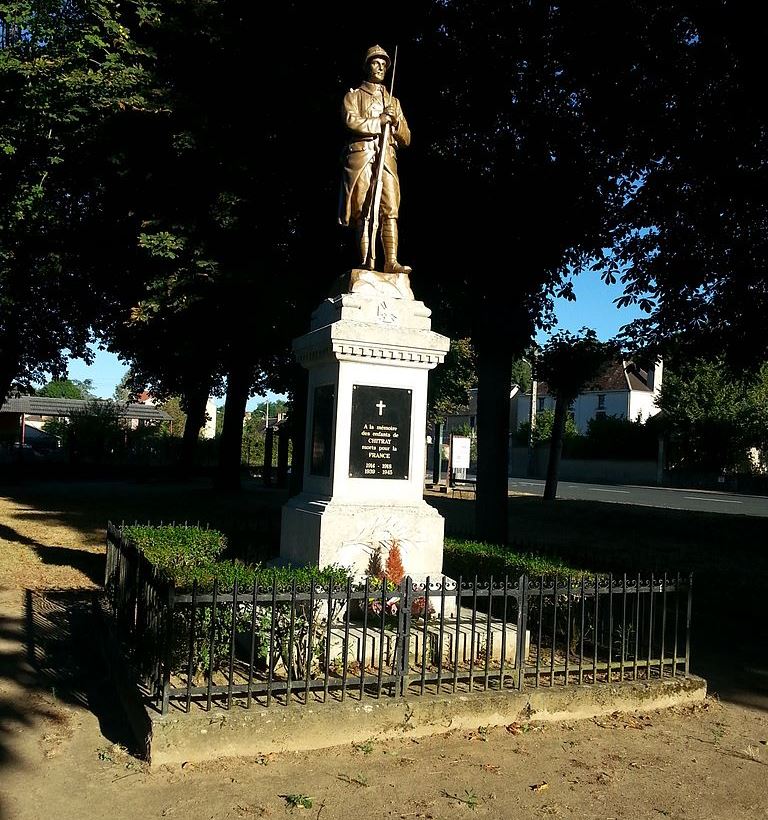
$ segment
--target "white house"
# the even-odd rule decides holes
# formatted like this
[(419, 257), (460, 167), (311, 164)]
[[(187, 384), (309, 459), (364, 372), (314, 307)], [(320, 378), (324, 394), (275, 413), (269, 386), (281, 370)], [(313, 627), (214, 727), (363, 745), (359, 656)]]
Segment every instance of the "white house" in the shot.
[[(572, 406), (573, 419), (580, 434), (586, 434), (589, 421), (595, 418), (613, 416), (643, 422), (660, 412), (656, 404), (663, 377), (663, 363), (660, 359), (646, 371), (630, 361), (622, 360), (605, 369), (577, 398)], [(537, 411), (554, 410), (555, 400), (548, 390), (546, 383), (539, 381), (537, 392)], [(517, 414), (518, 424), (529, 419), (531, 394), (517, 393)]]

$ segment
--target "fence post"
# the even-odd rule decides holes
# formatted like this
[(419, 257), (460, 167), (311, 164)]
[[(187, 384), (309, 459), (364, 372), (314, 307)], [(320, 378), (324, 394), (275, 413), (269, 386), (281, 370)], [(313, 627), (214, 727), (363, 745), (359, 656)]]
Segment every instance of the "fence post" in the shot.
[(399, 621), (399, 642), (400, 647), (399, 670), (400, 679), (398, 685), (400, 696), (404, 696), (408, 690), (409, 680), (410, 629), (411, 623), (412, 593), (413, 583), (411, 577), (407, 577), (402, 580), (401, 591), (404, 584), (404, 592), (401, 596), (401, 617)]
[(525, 638), (527, 627), (528, 593), (528, 576), (525, 574), (520, 576), (519, 583), (518, 606), (517, 643), (516, 652), (517, 678), (517, 689), (521, 691), (524, 685), (525, 665)]
[(166, 714), (168, 710), (171, 671), (173, 652), (173, 622), (175, 599), (175, 591), (174, 586), (171, 582), (167, 587), (163, 655), (162, 691), (161, 714)]
[(264, 457), (264, 462), (262, 475), (264, 485), (269, 487), (272, 483), (273, 465), (272, 467), (274, 442), (274, 429), (268, 426), (265, 432)]
[(693, 572), (689, 574), (687, 603), (686, 626), (685, 662), (684, 671), (686, 678), (689, 674), (690, 656), (690, 640), (691, 626), (692, 604), (692, 592)]

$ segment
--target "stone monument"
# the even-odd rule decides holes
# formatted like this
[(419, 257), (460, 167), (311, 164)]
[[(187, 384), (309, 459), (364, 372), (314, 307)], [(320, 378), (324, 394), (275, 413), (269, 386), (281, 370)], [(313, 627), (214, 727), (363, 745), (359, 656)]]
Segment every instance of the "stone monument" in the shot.
[[(416, 579), (441, 579), (445, 522), (436, 510), (423, 501), (428, 372), (445, 359), (450, 339), (431, 330), (430, 309), (415, 299), (410, 283), (411, 268), (397, 262), (400, 193), (395, 152), (410, 143), (410, 132), (399, 102), (383, 84), (391, 59), (381, 47), (373, 46), (365, 56), (366, 81), (345, 96), (343, 110), (348, 139), (340, 203), (340, 221), (354, 229), (360, 265), (342, 278), (341, 286), (313, 312), (309, 333), (293, 341), (296, 358), (309, 372), (309, 381), (303, 492), (287, 502), (282, 511), (281, 561), (292, 564), (343, 565), (362, 578), (375, 551), (385, 560), (393, 544), (399, 548), (405, 573)], [(376, 245), (380, 239), (384, 252), (383, 271), (376, 270)]]

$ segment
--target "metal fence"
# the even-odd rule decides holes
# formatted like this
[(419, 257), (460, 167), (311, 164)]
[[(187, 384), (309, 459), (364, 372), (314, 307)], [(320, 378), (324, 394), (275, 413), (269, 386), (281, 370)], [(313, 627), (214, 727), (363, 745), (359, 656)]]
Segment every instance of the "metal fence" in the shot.
[(215, 582), (210, 589), (177, 590), (110, 524), (108, 528), (106, 593), (117, 636), (151, 703), (164, 713), (171, 707), (182, 709), (282, 704), (308, 704), (352, 697), (359, 699), (448, 692), (611, 683), (688, 675), (690, 654), (691, 576), (585, 576), (577, 578), (530, 577), (415, 581), (407, 577), (397, 587), (369, 579), (357, 586), (350, 581), (340, 588), (267, 585), (225, 589)]

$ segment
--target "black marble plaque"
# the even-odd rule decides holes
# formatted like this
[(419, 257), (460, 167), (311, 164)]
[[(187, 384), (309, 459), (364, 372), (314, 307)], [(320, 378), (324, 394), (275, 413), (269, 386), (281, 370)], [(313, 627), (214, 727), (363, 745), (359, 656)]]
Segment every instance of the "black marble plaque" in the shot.
[(408, 389), (359, 385), (354, 385), (352, 397), (349, 475), (355, 478), (396, 479), (405, 480), (409, 479), (410, 441), (412, 404), (412, 391)]
[(314, 391), (311, 448), (310, 471), (311, 475), (327, 477), (331, 475), (331, 466), (333, 450), (333, 418), (335, 391), (334, 384), (317, 386)]

